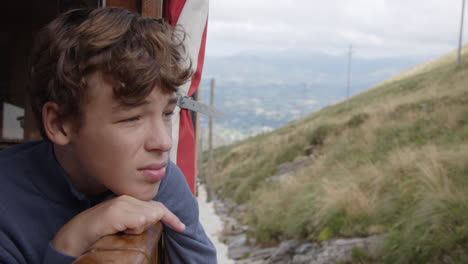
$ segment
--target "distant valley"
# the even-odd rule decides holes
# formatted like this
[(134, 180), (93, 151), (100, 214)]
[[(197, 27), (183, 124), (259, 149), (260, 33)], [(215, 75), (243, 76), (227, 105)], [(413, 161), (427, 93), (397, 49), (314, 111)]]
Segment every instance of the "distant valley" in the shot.
[[(210, 79), (215, 78), (215, 105), (226, 114), (226, 118), (215, 120), (215, 146), (224, 145), (258, 133), (269, 131), (305, 115), (346, 98), (347, 94), (347, 74), (348, 58), (347, 53), (339, 56), (323, 54), (296, 54), (292, 53), (274, 54), (250, 54), (246, 53), (235, 56), (219, 58), (206, 57), (202, 82), (202, 102), (209, 103), (209, 95)], [(350, 95), (356, 94), (368, 89), (405, 69), (415, 65), (428, 58), (393, 58), (367, 59), (354, 56), (351, 63)], [(204, 115), (201, 119), (203, 134), (207, 134), (208, 120)]]

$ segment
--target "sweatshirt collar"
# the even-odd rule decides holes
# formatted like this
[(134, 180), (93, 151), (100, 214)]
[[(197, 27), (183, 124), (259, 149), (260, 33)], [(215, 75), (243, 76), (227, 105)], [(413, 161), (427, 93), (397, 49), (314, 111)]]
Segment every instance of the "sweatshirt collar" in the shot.
[(71, 205), (69, 204), (83, 203), (92, 206), (98, 203), (116, 196), (111, 191), (107, 191), (95, 197), (90, 197), (84, 193), (80, 192), (73, 184), (65, 171), (56, 158), (52, 143), (48, 141), (42, 141), (32, 154), (33, 165), (32, 168), (36, 168), (40, 171), (30, 173), (33, 182), (42, 194), (49, 199), (61, 204)]

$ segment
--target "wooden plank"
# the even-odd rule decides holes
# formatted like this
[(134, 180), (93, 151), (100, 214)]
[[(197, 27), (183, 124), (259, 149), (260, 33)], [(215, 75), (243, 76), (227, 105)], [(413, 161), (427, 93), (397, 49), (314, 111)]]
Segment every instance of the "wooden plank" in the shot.
[(163, 1), (161, 0), (141, 0), (142, 2), (142, 8), (141, 12), (142, 16), (147, 17), (155, 18), (157, 19), (162, 18), (163, 14)]
[(163, 228), (161, 222), (158, 223), (143, 233), (139, 235), (118, 234), (105, 236), (92, 245), (85, 253), (76, 260), (73, 264), (99, 264), (103, 263), (124, 264), (162, 264), (159, 260), (164, 254), (161, 251), (160, 246)]
[(106, 7), (118, 7), (125, 8), (133, 12), (138, 13), (145, 17), (149, 17), (158, 19), (163, 17), (163, 0), (106, 0)]
[(140, 13), (141, 7), (141, 0), (106, 0), (106, 7), (119, 7), (124, 8), (136, 13)]

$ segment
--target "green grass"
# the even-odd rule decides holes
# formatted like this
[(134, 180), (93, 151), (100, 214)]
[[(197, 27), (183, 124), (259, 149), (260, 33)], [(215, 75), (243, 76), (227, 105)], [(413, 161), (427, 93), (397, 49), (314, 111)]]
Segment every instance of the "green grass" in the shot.
[[(462, 263), (468, 256), (468, 63), (458, 67), (441, 63), (427, 71), (395, 81), (384, 84), (353, 97), (349, 101), (330, 106), (299, 120), (294, 121), (275, 131), (256, 136), (230, 146), (226, 146), (215, 150), (216, 174), (212, 185), (221, 198), (230, 199), (247, 206), (250, 213), (244, 221), (251, 227), (249, 233), (261, 244), (272, 244), (285, 239), (300, 238), (319, 242), (335, 237), (347, 237), (364, 236), (381, 233), (387, 233), (386, 247), (381, 260), (369, 260), (363, 252), (355, 252), (355, 263)], [(296, 174), (280, 183), (270, 183), (266, 179), (277, 174), (279, 165), (292, 161), (301, 156), (309, 160)]]

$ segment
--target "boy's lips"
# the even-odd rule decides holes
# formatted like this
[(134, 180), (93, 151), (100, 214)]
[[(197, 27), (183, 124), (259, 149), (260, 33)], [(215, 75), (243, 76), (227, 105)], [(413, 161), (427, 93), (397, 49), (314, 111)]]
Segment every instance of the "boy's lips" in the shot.
[(156, 182), (160, 181), (164, 178), (166, 170), (167, 164), (168, 163), (153, 163), (155, 164), (150, 164), (142, 168), (137, 169), (141, 174), (145, 176), (145, 178), (151, 182)]

